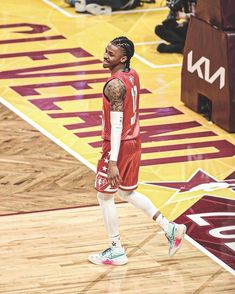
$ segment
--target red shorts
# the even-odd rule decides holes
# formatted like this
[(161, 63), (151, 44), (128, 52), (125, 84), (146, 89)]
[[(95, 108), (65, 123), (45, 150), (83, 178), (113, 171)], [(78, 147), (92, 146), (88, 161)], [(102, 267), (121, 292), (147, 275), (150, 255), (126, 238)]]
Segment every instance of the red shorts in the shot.
[(110, 141), (103, 141), (102, 148), (102, 157), (98, 162), (97, 169), (97, 173), (95, 183), (95, 187), (97, 191), (105, 193), (115, 193), (119, 188), (123, 190), (129, 191), (136, 189), (138, 185), (138, 177), (140, 164), (141, 152), (141, 142), (139, 138), (136, 139), (123, 141), (121, 143), (117, 164), (122, 181), (120, 185), (113, 187), (109, 184), (108, 180), (107, 175), (108, 164), (110, 156)]

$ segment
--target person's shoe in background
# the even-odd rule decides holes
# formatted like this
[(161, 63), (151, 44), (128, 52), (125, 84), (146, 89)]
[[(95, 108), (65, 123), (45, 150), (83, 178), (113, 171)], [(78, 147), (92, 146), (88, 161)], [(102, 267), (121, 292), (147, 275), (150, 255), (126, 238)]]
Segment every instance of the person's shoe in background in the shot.
[(75, 3), (75, 11), (80, 13), (81, 12), (85, 12), (86, 10), (86, 0), (76, 0)]
[(183, 51), (182, 45), (178, 44), (170, 44), (160, 43), (157, 48), (157, 51), (161, 53), (182, 53)]
[(70, 5), (71, 7), (75, 7), (75, 4), (76, 0), (64, 0), (65, 3)]
[(86, 5), (86, 11), (90, 13), (90, 14), (97, 15), (104, 15), (111, 14), (112, 10), (112, 8), (110, 6), (94, 4), (90, 4)]

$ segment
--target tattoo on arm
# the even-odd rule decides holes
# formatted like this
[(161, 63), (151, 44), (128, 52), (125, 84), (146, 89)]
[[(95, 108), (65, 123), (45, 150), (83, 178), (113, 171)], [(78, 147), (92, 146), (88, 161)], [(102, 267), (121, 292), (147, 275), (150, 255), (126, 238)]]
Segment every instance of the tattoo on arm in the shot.
[(117, 111), (122, 112), (123, 110), (123, 101), (126, 93), (126, 89), (122, 81), (118, 79), (113, 79), (105, 86), (104, 93), (109, 100), (110, 102), (110, 110), (113, 111)]

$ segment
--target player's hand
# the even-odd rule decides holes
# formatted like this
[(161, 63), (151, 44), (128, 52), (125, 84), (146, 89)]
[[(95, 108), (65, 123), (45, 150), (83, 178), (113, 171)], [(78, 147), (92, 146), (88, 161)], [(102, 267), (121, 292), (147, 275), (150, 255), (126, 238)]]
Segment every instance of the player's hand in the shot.
[(190, 14), (184, 12), (178, 11), (176, 14), (176, 19), (179, 20), (186, 20), (190, 18)]
[(121, 179), (117, 165), (117, 162), (113, 161), (109, 161), (108, 172), (107, 171), (108, 179), (108, 180), (110, 184), (112, 187), (119, 186), (122, 181), (122, 177)]
[(176, 12), (176, 18), (177, 20), (184, 19), (185, 19), (185, 13), (181, 11), (177, 11), (179, 12)]

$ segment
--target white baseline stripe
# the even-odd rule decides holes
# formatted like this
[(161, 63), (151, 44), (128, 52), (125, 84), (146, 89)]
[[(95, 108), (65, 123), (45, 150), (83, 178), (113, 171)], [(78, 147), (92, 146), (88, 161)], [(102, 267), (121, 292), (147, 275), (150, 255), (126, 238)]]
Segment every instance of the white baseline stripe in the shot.
[[(182, 65), (180, 64), (175, 64), (157, 65), (153, 64), (142, 57), (136, 54), (135, 53), (135, 57), (150, 67), (156, 69), (174, 67), (178, 67)], [(65, 10), (57, 5), (48, 0), (41, 0), (45, 3), (49, 5), (57, 10), (63, 14), (68, 17), (73, 18), (80, 17), (78, 16), (70, 13)], [(131, 10), (114, 12), (111, 14), (122, 14), (140, 12), (165, 10), (167, 8), (163, 7), (165, 8), (157, 8), (138, 10)], [(144, 42), (141, 44), (142, 43), (137, 43), (137, 47), (139, 45), (154, 44), (158, 44), (158, 42), (153, 42), (155, 43), (149, 42)]]
[[(235, 270), (233, 269), (221, 260), (214, 255), (209, 251), (197, 242), (189, 236), (186, 233), (185, 235), (185, 239), (188, 241), (195, 247), (201, 251), (210, 258), (221, 266), (226, 270), (232, 274), (233, 275), (235, 275)], [(152, 184), (147, 184), (144, 182), (139, 182), (139, 186), (140, 184), (145, 185), (150, 185)], [(171, 198), (175, 196), (175, 194), (179, 191), (177, 190)], [(167, 204), (169, 201), (168, 199)], [(171, 203), (173, 203), (172, 201)]]
[(134, 56), (135, 57), (142, 62), (150, 67), (154, 69), (166, 68), (173, 67), (179, 67), (183, 65), (181, 64), (168, 64), (160, 65), (156, 65), (150, 62), (139, 55), (135, 53)]
[(180, 63), (178, 64), (172, 64), (158, 65), (154, 65), (154, 68), (157, 69), (165, 68), (174, 67), (180, 67), (183, 65)]
[[(31, 125), (47, 137), (66, 151), (80, 161), (89, 168), (95, 172), (96, 168), (85, 159), (78, 154), (69, 147), (52, 135), (47, 131), (32, 120), (29, 118), (23, 113), (17, 109), (8, 102), (1, 97), (0, 98), (0, 103), (1, 103), (14, 112), (20, 117)], [(194, 240), (190, 237), (187, 235), (185, 235), (185, 239), (187, 240), (194, 246), (200, 250), (217, 263), (228, 271), (233, 275), (235, 275), (235, 271), (223, 262)]]
[(112, 12), (112, 14), (123, 14), (138, 13), (157, 11), (163, 11), (168, 9), (165, 7), (158, 7), (160, 8), (155, 8), (143, 9), (139, 9), (127, 10), (123, 10)]
[(167, 43), (163, 40), (159, 41), (153, 41), (141, 42), (135, 43), (135, 46), (140, 46), (149, 45), (153, 45), (163, 43)]
[(29, 118), (25, 114), (20, 111), (15, 107), (1, 97), (0, 98), (0, 103), (1, 103), (11, 110), (24, 120), (34, 127), (36, 129), (55, 143), (62, 148), (81, 162), (86, 166), (92, 170), (92, 171), (96, 172), (96, 167), (89, 162), (80, 155), (65, 144), (62, 142), (57, 138), (50, 133), (35, 122)]
[[(89, 168), (95, 172), (97, 168), (94, 166), (81, 156), (59, 140), (39, 125), (29, 118), (27, 116), (1, 97), (0, 98), (0, 102), (15, 113), (20, 117), (31, 125), (36, 129), (66, 151), (77, 159)], [(204, 253), (232, 274), (235, 275), (235, 271), (215, 256), (209, 252), (209, 251), (199, 244), (197, 242), (187, 235), (185, 235), (185, 239), (189, 241), (193, 245)], [(155, 65), (136, 54), (135, 53), (135, 57), (146, 64), (152, 68), (161, 68), (168, 67), (181, 66), (181, 64), (158, 65), (160, 66)], [(68, 17), (76, 17), (48, 0), (41, 0), (57, 10), (63, 14)], [(163, 10), (167, 8), (158, 8), (154, 9), (139, 10), (131, 11), (130, 13), (149, 11)], [(128, 11), (124, 11), (124, 13), (128, 13)], [(117, 12), (112, 14), (118, 14)]]
[(201, 251), (209, 257), (214, 261), (224, 268), (226, 270), (231, 273), (231, 274), (235, 276), (235, 270), (234, 270), (229, 266), (221, 260), (214, 255), (201, 245), (198, 243), (193, 239), (190, 236), (186, 235), (185, 234), (185, 239), (190, 242), (190, 243)]
[(152, 68), (154, 68), (155, 65), (142, 57), (139, 55), (135, 53), (134, 56), (136, 58), (145, 64)]
[[(48, 0), (42, 0), (42, 1), (60, 12), (66, 16), (70, 18), (76, 18), (83, 17), (84, 15), (84, 14), (75, 13), (73, 14), (68, 12), (64, 9), (60, 7), (52, 2)], [(147, 12), (158, 11), (163, 11), (168, 9), (165, 7), (160, 7), (158, 8), (140, 9), (127, 10), (119, 11), (112, 12), (111, 15), (116, 14), (123, 14)], [(87, 16), (94, 16), (90, 14), (85, 14), (86, 17)], [(103, 16), (105, 16), (104, 14)]]
[(68, 12), (64, 9), (55, 4), (48, 0), (42, 0), (43, 2), (54, 8), (66, 16), (70, 18), (76, 17), (76, 15), (74, 15)]

